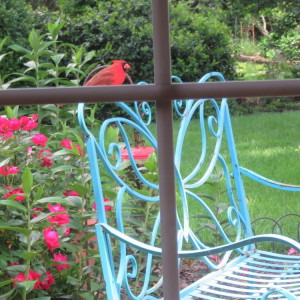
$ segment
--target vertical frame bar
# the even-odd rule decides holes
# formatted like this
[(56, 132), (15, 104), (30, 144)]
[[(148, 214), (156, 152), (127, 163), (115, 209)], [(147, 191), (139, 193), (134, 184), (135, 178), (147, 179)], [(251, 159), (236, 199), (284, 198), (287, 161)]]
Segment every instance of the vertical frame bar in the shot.
[[(160, 191), (161, 226), (162, 248), (162, 258), (163, 276), (164, 280), (163, 287), (164, 299), (171, 300), (179, 300), (179, 280), (178, 267), (177, 244), (176, 207), (175, 175), (174, 168), (173, 130), (173, 117), (172, 98), (167, 101), (156, 101), (157, 115), (157, 130), (158, 152), (159, 181)], [(152, 0), (153, 31), (154, 81), (155, 85), (171, 85), (171, 59), (169, 35), (169, 11), (168, 0)]]

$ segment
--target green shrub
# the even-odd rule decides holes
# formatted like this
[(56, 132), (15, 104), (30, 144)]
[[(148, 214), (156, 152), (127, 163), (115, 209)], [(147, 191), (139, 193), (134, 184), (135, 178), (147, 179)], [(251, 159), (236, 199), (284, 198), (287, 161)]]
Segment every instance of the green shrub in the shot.
[[(23, 46), (27, 45), (27, 38), (32, 26), (33, 20), (33, 15), (29, 7), (24, 0), (0, 0), (0, 41), (6, 37), (8, 38), (6, 45), (15, 43), (19, 44)], [(10, 73), (14, 71), (18, 71), (21, 65), (17, 54), (12, 54), (5, 58), (1, 63), (1, 73)]]
[[(153, 82), (153, 58), (151, 12), (151, 5), (150, 1), (131, 0), (126, 2), (113, 1), (99, 1), (96, 10), (86, 6), (84, 14), (71, 16), (65, 13), (62, 17), (66, 24), (63, 29), (62, 41), (78, 45), (83, 45), (89, 50), (96, 50), (96, 61), (100, 64), (108, 64), (113, 59), (126, 59), (132, 66), (130, 74), (135, 82), (142, 80)], [(187, 3), (177, 3), (170, 6), (171, 45), (173, 73), (180, 76), (184, 81), (194, 81), (199, 79), (202, 74), (209, 71), (221, 71), (229, 79), (234, 78), (233, 62), (231, 55), (229, 32), (226, 26), (210, 16), (193, 12)]]

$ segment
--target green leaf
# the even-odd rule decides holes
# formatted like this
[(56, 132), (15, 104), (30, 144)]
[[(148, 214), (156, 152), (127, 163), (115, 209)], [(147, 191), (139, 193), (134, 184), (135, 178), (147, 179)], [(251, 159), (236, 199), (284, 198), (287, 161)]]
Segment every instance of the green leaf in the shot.
[(58, 203), (70, 205), (69, 201), (64, 198), (60, 197), (45, 197), (47, 198), (43, 198), (37, 201), (36, 203)]
[(38, 190), (34, 198), (34, 202), (35, 202), (41, 198), (43, 193), (43, 187), (41, 186), (39, 186)]
[(58, 66), (64, 56), (64, 54), (59, 54), (51, 56), (51, 58), (54, 62), (56, 66)]
[(81, 208), (82, 206), (82, 198), (77, 196), (69, 196), (66, 198), (73, 207)]
[(0, 51), (1, 51), (8, 37), (7, 35), (6, 37), (1, 40), (0, 45)]
[(40, 42), (39, 38), (34, 29), (33, 28), (29, 35), (29, 42), (31, 46), (35, 53), (37, 53), (40, 47)]
[(80, 296), (86, 300), (94, 300), (94, 295), (90, 292), (83, 292), (79, 294)]
[(5, 108), (6, 114), (10, 120), (11, 119), (14, 118), (13, 113), (13, 111), (11, 107), (10, 106), (6, 106)]
[(25, 193), (25, 194), (29, 195), (31, 191), (33, 183), (33, 177), (31, 172), (29, 168), (27, 167), (24, 172), (22, 177), (22, 181), (23, 189)]
[(81, 240), (82, 243), (84, 243), (91, 239), (91, 238), (95, 237), (95, 232), (91, 232), (93, 233), (90, 233), (84, 236)]
[(45, 219), (49, 216), (53, 214), (51, 213), (42, 213), (40, 214), (36, 217), (31, 220), (30, 222), (33, 223), (37, 223)]
[(15, 288), (12, 289), (8, 292), (4, 294), (3, 293), (0, 297), (0, 300), (5, 300), (10, 299), (9, 296), (13, 294), (15, 292)]
[[(42, 234), (41, 232), (37, 231), (32, 231), (30, 235), (30, 244), (31, 246), (37, 241), (41, 238)], [(33, 252), (36, 253), (38, 252)]]
[(54, 23), (48, 23), (47, 25), (49, 33), (50, 33), (53, 40), (56, 40), (59, 32), (63, 26), (64, 26), (65, 22), (59, 23), (59, 19)]
[(58, 172), (64, 171), (68, 171), (74, 169), (74, 166), (66, 165), (63, 165), (59, 166), (55, 168), (52, 169), (52, 173), (54, 174)]
[(107, 139), (108, 143), (118, 143), (119, 139), (118, 136), (119, 138), (119, 129), (117, 128), (113, 128), (115, 127), (110, 126), (107, 131)]
[(13, 282), (14, 280), (15, 279), (12, 279), (8, 280), (0, 282), (0, 287), (7, 285)]
[(31, 287), (32, 287), (34, 286), (37, 281), (38, 280), (31, 280), (33, 281), (29, 281), (17, 282), (17, 284), (25, 288), (27, 292)]
[(3, 206), (7, 206), (12, 207), (25, 213), (26, 215), (27, 211), (27, 208), (23, 205), (13, 200), (0, 200), (0, 207), (1, 205)]
[(30, 237), (29, 236), (31, 232), (29, 229), (15, 226), (14, 227), (12, 226), (0, 226), (0, 230), (9, 230), (24, 234), (26, 237)]
[(25, 273), (26, 271), (27, 265), (25, 264), (21, 265), (16, 265), (10, 266), (5, 269), (8, 271), (17, 272), (21, 272)]
[(79, 280), (73, 277), (69, 276), (67, 278), (67, 283), (71, 284), (72, 285), (76, 286), (79, 281)]
[(31, 252), (26, 252), (21, 255), (21, 257), (25, 259), (26, 261), (30, 261), (31, 260), (35, 257), (37, 256), (38, 252), (39, 251), (29, 251)]
[(51, 297), (39, 297), (37, 298), (33, 298), (30, 300), (51, 300)]
[(10, 48), (17, 52), (21, 52), (29, 54), (31, 53), (31, 51), (19, 45), (13, 44), (15, 45), (10, 46)]

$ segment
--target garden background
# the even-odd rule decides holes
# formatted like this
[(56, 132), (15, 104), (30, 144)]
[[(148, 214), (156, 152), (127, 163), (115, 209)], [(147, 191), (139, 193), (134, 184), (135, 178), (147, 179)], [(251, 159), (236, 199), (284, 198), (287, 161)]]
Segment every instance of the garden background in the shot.
[[(83, 142), (77, 123), (76, 106), (64, 105), (59, 105), (1, 107), (0, 130), (0, 228), (0, 299), (97, 299), (103, 296), (104, 286), (97, 252), (91, 239), (94, 233), (87, 221), (95, 217), (94, 201), (92, 195), (89, 170)], [(132, 67), (129, 73), (134, 82), (142, 81), (153, 82), (151, 2), (136, 0), (125, 1), (77, 0), (1, 0), (0, 8), (0, 88), (77, 86), (82, 84), (85, 77), (97, 65), (107, 65), (114, 59), (125, 59)], [(257, 1), (227, 0), (201, 1), (193, 0), (188, 1), (171, 1), (170, 20), (171, 36), (172, 72), (184, 81), (196, 81), (204, 74), (211, 71), (219, 71), (229, 80), (300, 78), (300, 29), (299, 22), (300, 8), (296, 1)], [(286, 175), (285, 168), (289, 165), (290, 183), (296, 184), (299, 175), (294, 162), (299, 160), (299, 146), (296, 135), (299, 125), (299, 97), (230, 99), (231, 113), (238, 115), (233, 121), (241, 148), (251, 145), (248, 155), (242, 158), (246, 164), (256, 161), (255, 170), (259, 172), (260, 160), (269, 159), (270, 169), (274, 169), (276, 179), (280, 181)], [(112, 104), (90, 105), (87, 112), (87, 122), (94, 130), (104, 118), (119, 112)], [(254, 217), (263, 210), (268, 214), (268, 208), (258, 205), (260, 189), (248, 200), (254, 203)], [(279, 197), (272, 215), (282, 213), (281, 209), (286, 200), (278, 196), (266, 194), (267, 199)], [(114, 199), (115, 193), (109, 186), (104, 192), (107, 199)], [(280, 114), (269, 114), (267, 119), (257, 112), (281, 112), (285, 110), (294, 110)], [(280, 145), (289, 144), (284, 151), (290, 160), (283, 160)], [(286, 208), (292, 210), (297, 207), (296, 196)], [(107, 214), (112, 213), (113, 202), (107, 200)], [(111, 140), (117, 140), (117, 132), (110, 130)], [(211, 193), (221, 193), (216, 185), (212, 185)], [(275, 128), (274, 134), (264, 135)], [(263, 144), (271, 139), (272, 145)]]

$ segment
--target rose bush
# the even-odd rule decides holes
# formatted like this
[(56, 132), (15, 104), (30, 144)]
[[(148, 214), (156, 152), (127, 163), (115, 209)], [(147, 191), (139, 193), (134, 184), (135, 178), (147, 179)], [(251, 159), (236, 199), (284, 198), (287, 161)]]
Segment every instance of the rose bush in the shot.
[[(92, 257), (97, 260), (98, 252), (95, 248), (95, 241), (90, 240), (94, 233), (94, 228), (86, 225), (88, 220), (96, 218), (94, 202), (92, 195), (87, 157), (84, 152), (82, 140), (78, 129), (53, 132), (53, 126), (39, 126), (37, 114), (18, 116), (21, 112), (15, 107), (13, 117), (9, 118), (8, 114), (0, 116), (0, 252), (0, 294), (10, 299), (30, 299), (43, 297), (43, 299), (56, 299), (62, 297), (66, 299), (92, 299), (104, 289), (100, 272), (100, 262), (90, 266), (87, 262)], [(6, 112), (12, 112), (9, 107)], [(112, 208), (107, 205), (107, 211)]]

